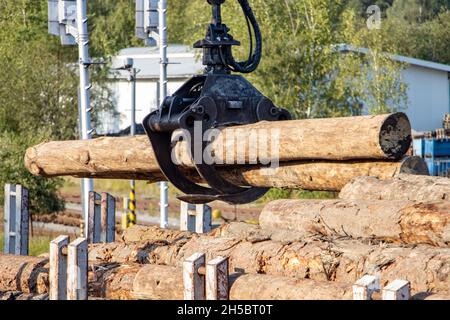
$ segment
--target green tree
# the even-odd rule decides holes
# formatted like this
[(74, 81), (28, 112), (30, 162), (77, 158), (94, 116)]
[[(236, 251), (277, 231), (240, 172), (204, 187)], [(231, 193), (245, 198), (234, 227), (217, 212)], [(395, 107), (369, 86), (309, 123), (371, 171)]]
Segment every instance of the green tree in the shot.
[(450, 52), (448, 49), (450, 45), (450, 35), (448, 31), (450, 27), (450, 13), (449, 9), (450, 3), (447, 3), (447, 7), (441, 6), (441, 10), (434, 15), (421, 13), (420, 4), (417, 2), (409, 2), (409, 6), (404, 5), (403, 1), (398, 0), (392, 8), (387, 11), (387, 19), (383, 20), (384, 31), (384, 43), (396, 48), (396, 53), (417, 58), (446, 64), (450, 64)]
[[(29, 188), (33, 211), (38, 212), (52, 212), (61, 208), (55, 192), (61, 183), (59, 179), (48, 180), (32, 176), (23, 165), (23, 158), (26, 148), (47, 139), (72, 139), (77, 137), (78, 102), (77, 98), (78, 76), (77, 49), (73, 47), (61, 47), (58, 38), (47, 34), (47, 1), (43, 0), (31, 1), (21, 0), (19, 1), (0, 1), (0, 63), (2, 70), (0, 78), (0, 138), (2, 142), (0, 183), (19, 183)], [(94, 110), (101, 110), (114, 107), (108, 95), (107, 82), (107, 67), (105, 68), (93, 68), (92, 79), (94, 86), (92, 94)], [(94, 46), (94, 50), (100, 51)]]
[(142, 42), (134, 36), (135, 32), (135, 0), (96, 0), (94, 1), (89, 1), (90, 32), (92, 48), (91, 55), (98, 57), (103, 57), (116, 54), (118, 50), (129, 47), (142, 45)]
[[(37, 214), (42, 213), (57, 212), (64, 209), (64, 203), (57, 195), (57, 190), (62, 186), (62, 179), (48, 179), (41, 177), (32, 176), (24, 166), (24, 155), (27, 148), (46, 140), (50, 135), (44, 130), (37, 132), (23, 132), (20, 134), (9, 132), (0, 132), (0, 160), (2, 164), (2, 168), (0, 171), (0, 183), (2, 186), (7, 183), (16, 184), (20, 184), (26, 187), (30, 190), (30, 211)], [(3, 191), (0, 195), (1, 202), (3, 202)]]
[[(250, 1), (260, 24), (264, 39), (263, 50), (263, 59), (259, 68), (256, 72), (248, 76), (259, 89), (279, 105), (288, 108), (299, 118), (355, 115), (361, 113), (363, 101), (372, 112), (392, 111), (398, 101), (404, 101), (405, 89), (401, 83), (400, 72), (401, 66), (396, 65), (381, 53), (388, 48), (381, 39), (380, 32), (369, 33), (365, 25), (365, 21), (346, 1), (316, 0), (295, 0), (271, 1), (256, 0)], [(210, 18), (210, 7), (204, 0), (192, 0), (184, 7), (185, 24), (176, 24), (174, 32), (180, 33), (185, 43), (190, 44), (204, 36), (206, 25)], [(237, 3), (234, 1), (224, 4), (224, 22), (229, 25), (235, 37), (243, 43), (242, 47), (235, 50), (239, 58), (245, 58), (248, 40), (245, 23)], [(343, 55), (336, 51), (336, 44), (349, 43), (357, 47), (366, 46), (372, 49), (370, 54), (365, 56), (354, 54)]]
[(433, 19), (442, 12), (450, 9), (450, 2), (446, 0), (396, 0), (389, 9), (388, 13), (391, 17), (395, 16), (410, 22), (420, 23), (419, 24)]

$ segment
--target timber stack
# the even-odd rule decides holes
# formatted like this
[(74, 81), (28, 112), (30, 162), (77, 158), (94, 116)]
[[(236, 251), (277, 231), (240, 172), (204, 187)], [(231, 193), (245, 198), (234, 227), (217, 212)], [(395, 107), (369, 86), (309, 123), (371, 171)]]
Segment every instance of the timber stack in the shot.
[[(163, 231), (155, 227), (136, 226), (125, 231), (120, 242), (90, 246), (89, 260), (92, 265), (103, 265), (118, 266), (98, 273), (95, 279), (100, 279), (94, 291), (103, 297), (133, 299), (177, 299), (181, 297), (178, 289), (174, 292), (167, 289), (180, 287), (180, 273), (184, 261), (197, 252), (203, 252), (209, 260), (220, 255), (229, 258), (229, 271), (239, 279), (230, 288), (234, 299), (351, 299), (352, 284), (365, 275), (374, 275), (380, 278), (384, 286), (399, 278), (408, 281), (413, 299), (450, 299), (450, 203), (447, 199), (413, 200), (385, 200), (371, 199), (363, 193), (364, 200), (357, 200), (358, 196), (355, 191), (350, 199), (320, 200), (277, 200), (266, 205), (261, 214), (259, 225), (236, 223), (227, 224), (206, 235), (167, 230)], [(440, 182), (442, 190), (450, 188), (450, 181), (424, 176), (416, 177), (424, 187), (432, 181)], [(385, 183), (395, 185), (396, 178)]]
[[(231, 154), (236, 158), (236, 144), (251, 140), (251, 130), (279, 129), (279, 151), (280, 167), (275, 175), (267, 175), (264, 167), (250, 164), (235, 166), (221, 165), (220, 170), (228, 180), (245, 186), (293, 188), (340, 191), (339, 198), (330, 200), (276, 200), (264, 206), (257, 225), (238, 222), (227, 223), (207, 234), (200, 234), (137, 225), (125, 230), (118, 242), (91, 244), (88, 252), (90, 297), (112, 299), (183, 299), (186, 288), (183, 276), (186, 262), (198, 253), (204, 254), (206, 261), (220, 257), (226, 258), (229, 275), (227, 289), (230, 299), (242, 300), (273, 299), (354, 299), (354, 284), (365, 275), (378, 276), (383, 287), (397, 279), (406, 280), (413, 299), (450, 299), (450, 179), (430, 177), (422, 159), (405, 156), (411, 144), (411, 129), (405, 114), (398, 113), (389, 115), (332, 119), (297, 120), (274, 123), (262, 123), (241, 127), (245, 130), (223, 129), (220, 139), (214, 140), (212, 147), (217, 155)], [(68, 176), (113, 179), (141, 179), (153, 182), (164, 179), (146, 136), (120, 138), (102, 138), (90, 141), (47, 142), (29, 149), (25, 157), (26, 166), (34, 174), (45, 177)], [(0, 256), (0, 283), (0, 291), (22, 291), (26, 294), (39, 296), (49, 291), (48, 261), (44, 258)], [(195, 173), (187, 147), (183, 142), (175, 146), (175, 154), (185, 173), (194, 179)], [(27, 282), (17, 277), (22, 268), (26, 274)], [(245, 159), (249, 161), (252, 155), (245, 153)]]

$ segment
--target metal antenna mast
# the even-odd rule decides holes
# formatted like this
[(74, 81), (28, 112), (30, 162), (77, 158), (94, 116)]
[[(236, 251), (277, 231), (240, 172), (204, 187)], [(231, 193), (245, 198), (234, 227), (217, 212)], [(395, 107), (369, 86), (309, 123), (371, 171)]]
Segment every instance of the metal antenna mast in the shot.
[[(89, 79), (89, 68), (92, 64), (89, 54), (89, 40), (87, 10), (87, 0), (66, 1), (60, 0), (48, 0), (49, 29), (49, 33), (55, 35), (60, 36), (62, 45), (73, 45), (78, 44), (79, 54), (79, 61), (80, 83), (79, 91), (80, 119), (80, 138), (83, 140), (91, 139), (93, 131), (91, 127), (91, 121), (90, 90), (92, 86)], [(88, 224), (88, 218), (89, 194), (93, 189), (93, 179), (82, 179), (82, 202), (84, 218), (84, 228), (85, 236), (87, 236)]]
[[(159, 40), (160, 54), (160, 75), (159, 96), (160, 98), (159, 105), (161, 105), (167, 95), (167, 67), (168, 63), (167, 52), (167, 0), (136, 0), (136, 36), (141, 39), (145, 40), (146, 45), (151, 46), (157, 46), (157, 40)], [(168, 227), (168, 182), (160, 182), (160, 225), (163, 229)]]
[[(134, 66), (134, 59), (130, 58), (127, 58), (122, 61), (122, 65), (116, 68), (112, 68), (115, 70), (128, 71), (128, 81), (131, 86), (130, 94), (131, 98), (130, 115), (131, 119), (130, 128), (130, 136), (136, 136), (136, 95), (137, 79), (137, 75), (141, 70), (135, 67)], [(127, 210), (127, 221), (123, 228), (131, 227), (137, 223), (136, 208), (136, 182), (133, 178), (130, 181), (130, 187), (129, 200), (127, 205), (125, 209)]]
[[(89, 54), (89, 38), (88, 29), (87, 6), (87, 0), (77, 0), (77, 22), (78, 36), (79, 58), (80, 82), (80, 95), (81, 117), (80, 119), (81, 135), (82, 140), (86, 140), (91, 139), (93, 131), (91, 127), (91, 117), (90, 117), (92, 109), (90, 105), (90, 90), (92, 86), (89, 79), (89, 69), (91, 62)], [(93, 188), (93, 179), (82, 179), (82, 200), (85, 224), (85, 234), (87, 237), (88, 225), (89, 195)]]
[[(167, 0), (159, 0), (159, 16), (160, 56), (160, 98), (159, 105), (163, 105), (162, 104), (167, 95), (167, 68), (168, 64), (167, 49), (168, 46), (167, 41)], [(169, 208), (168, 199), (168, 182), (160, 182), (160, 228), (168, 228), (168, 206)]]

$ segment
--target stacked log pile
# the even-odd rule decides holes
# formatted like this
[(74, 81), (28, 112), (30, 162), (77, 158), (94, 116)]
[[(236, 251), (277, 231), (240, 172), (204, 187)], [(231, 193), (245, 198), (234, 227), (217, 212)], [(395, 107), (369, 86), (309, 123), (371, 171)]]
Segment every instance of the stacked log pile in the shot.
[[(379, 274), (384, 284), (398, 278), (406, 279), (411, 282), (414, 296), (418, 298), (429, 292), (434, 293), (434, 298), (449, 298), (448, 286), (450, 249), (422, 245), (414, 246), (403, 246), (348, 239), (329, 240), (318, 237), (306, 238), (302, 241), (295, 241), (288, 235), (283, 239), (281, 233), (275, 236), (254, 225), (237, 223), (225, 226), (209, 235), (197, 235), (183, 232), (164, 230), (152, 227), (136, 227), (126, 230), (122, 242), (92, 245), (89, 251), (90, 275), (90, 292), (92, 296), (111, 299), (182, 299), (181, 262), (196, 251), (205, 252), (210, 259), (219, 255), (230, 257), (230, 271), (233, 279), (230, 289), (232, 299), (351, 299), (351, 284), (365, 274)], [(0, 290), (23, 290), (35, 294), (47, 292), (48, 261), (42, 258), (0, 256), (0, 269), (16, 264), (16, 271), (3, 274), (0, 284)], [(29, 268), (33, 277), (20, 274), (20, 270)], [(134, 243), (136, 233), (147, 239)]]
[(133, 227), (125, 232), (123, 243), (93, 245), (90, 250), (89, 257), (92, 264), (153, 264), (180, 267), (183, 260), (196, 252), (205, 252), (210, 259), (219, 255), (230, 257), (230, 271), (251, 274), (261, 274), (319, 281), (327, 281), (330, 285), (335, 282), (349, 284), (353, 283), (364, 274), (379, 274), (385, 283), (401, 277), (411, 281), (414, 294), (431, 291), (449, 294), (448, 282), (450, 263), (450, 248), (435, 248), (427, 245), (405, 246), (350, 239), (338, 239), (332, 240), (320, 237), (313, 237), (296, 240), (290, 235), (283, 232), (272, 234), (256, 226), (239, 223), (234, 223), (224, 227), (210, 235), (190, 235), (171, 241), (155, 240), (152, 235), (154, 230), (139, 226), (137, 233), (149, 235), (149, 240), (130, 242), (126, 240), (135, 240)]
[[(111, 299), (180, 299), (182, 294), (181, 263), (195, 252), (205, 252), (209, 259), (219, 256), (229, 256), (231, 279), (230, 293), (232, 299), (351, 299), (351, 284), (365, 274), (379, 275), (384, 285), (396, 279), (405, 279), (411, 282), (412, 292), (415, 298), (450, 298), (450, 248), (448, 244), (448, 205), (434, 201), (434, 207), (428, 204), (423, 207), (408, 200), (398, 201), (389, 208), (384, 203), (368, 202), (364, 203), (345, 200), (335, 200), (317, 201), (280, 200), (267, 205), (261, 216), (261, 226), (239, 223), (227, 224), (207, 235), (201, 235), (152, 227), (136, 226), (125, 231), (120, 241), (115, 243), (91, 245), (89, 252), (90, 276), (90, 292), (92, 296)], [(45, 294), (48, 290), (48, 259), (42, 258), (0, 256), (0, 291), (20, 291), (30, 295)], [(370, 223), (370, 216), (384, 221), (384, 229), (382, 223)], [(277, 214), (286, 215), (287, 223), (277, 218)], [(400, 221), (411, 220), (402, 229)], [(405, 238), (399, 230), (414, 235)], [(362, 225), (351, 223), (351, 216)], [(336, 218), (336, 214), (343, 216), (342, 222)], [(314, 205), (305, 206), (306, 202)]]
[[(258, 130), (278, 130), (280, 167), (275, 174), (267, 174), (267, 169), (258, 165), (221, 166), (219, 170), (227, 180), (245, 186), (294, 188), (341, 191), (339, 200), (279, 200), (267, 204), (261, 213), (259, 225), (236, 223), (227, 224), (207, 235), (200, 235), (151, 227), (135, 226), (126, 230), (117, 243), (91, 245), (89, 250), (90, 278), (90, 296), (113, 299), (183, 299), (182, 265), (184, 260), (197, 252), (204, 252), (208, 259), (224, 256), (229, 258), (231, 299), (352, 299), (352, 283), (367, 274), (379, 275), (383, 286), (397, 278), (410, 281), (413, 298), (450, 299), (450, 193), (448, 180), (415, 175), (427, 175), (428, 171), (423, 160), (415, 157), (404, 157), (411, 144), (411, 129), (405, 114), (397, 113), (389, 115), (330, 119), (298, 120), (275, 123), (262, 123), (236, 128), (225, 128), (210, 147), (219, 158), (226, 154), (235, 160), (241, 156), (237, 152), (239, 144), (247, 144)], [(90, 141), (49, 142), (29, 149), (25, 157), (26, 166), (33, 174), (46, 177), (63, 176), (128, 179), (133, 178), (154, 182), (164, 179), (146, 136), (120, 138), (102, 138)], [(195, 172), (186, 143), (177, 143), (175, 154), (186, 175), (201, 182)], [(0, 279), (0, 290), (19, 290), (17, 273), (7, 272)], [(44, 262), (34, 261), (30, 265), (42, 271)], [(45, 270), (37, 283), (45, 289)], [(244, 152), (246, 163), (250, 162), (251, 154)], [(23, 265), (16, 263), (16, 269)]]
[[(315, 286), (333, 288), (335, 283), (349, 285), (365, 274), (379, 275), (383, 286), (396, 279), (405, 279), (410, 281), (413, 295), (416, 299), (433, 293), (434, 297), (450, 298), (450, 201), (431, 198), (431, 201), (395, 200), (279, 200), (266, 205), (260, 217), (260, 226), (241, 223), (228, 224), (207, 235), (197, 235), (185, 232), (161, 231), (157, 228), (137, 226), (126, 231), (123, 235), (121, 243), (91, 246), (89, 257), (92, 264), (147, 264), (173, 267), (173, 271), (179, 270), (183, 260), (196, 252), (205, 252), (210, 259), (219, 255), (229, 257), (231, 272), (318, 281)], [(425, 181), (444, 192), (446, 182), (439, 178), (423, 177)], [(416, 194), (427, 194), (426, 187), (416, 190)], [(141, 291), (142, 297), (152, 297), (157, 294), (147, 287), (152, 293), (147, 296)], [(382, 182), (389, 186), (400, 178)], [(412, 181), (417, 178), (403, 176), (402, 179)], [(167, 275), (168, 279), (178, 276)], [(335, 297), (330, 290), (330, 297)], [(354, 197), (359, 198), (354, 191)], [(343, 293), (342, 298), (348, 297)]]

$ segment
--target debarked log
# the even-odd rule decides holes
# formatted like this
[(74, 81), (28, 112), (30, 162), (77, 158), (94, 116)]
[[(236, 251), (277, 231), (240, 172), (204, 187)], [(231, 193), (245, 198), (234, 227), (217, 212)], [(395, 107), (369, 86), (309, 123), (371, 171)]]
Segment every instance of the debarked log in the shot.
[[(419, 175), (429, 175), (428, 170), (424, 161), (417, 157), (407, 157), (399, 161), (378, 161), (368, 160), (339, 162), (335, 161), (321, 161), (317, 160), (305, 162), (290, 162), (280, 163), (279, 167), (274, 169), (258, 166), (236, 166), (218, 169), (220, 173), (226, 180), (239, 185), (269, 188), (276, 187), (310, 190), (339, 191), (355, 177), (364, 176), (372, 176), (383, 180), (391, 178), (400, 173)], [(46, 177), (69, 176), (80, 178), (113, 179), (128, 179), (145, 180), (151, 182), (165, 181), (165, 176), (159, 171), (153, 171), (151, 162), (146, 160), (138, 164), (129, 164), (137, 161), (114, 162), (114, 159), (107, 159), (109, 153), (105, 151), (101, 159), (82, 167), (73, 161), (67, 161), (67, 159), (61, 159), (62, 154), (58, 154), (57, 158), (53, 160), (51, 166), (38, 167), (32, 162), (27, 162), (27, 167), (33, 174)], [(184, 169), (183, 172), (191, 179), (197, 182), (202, 182), (196, 172), (190, 169)]]
[[(409, 148), (411, 137), (409, 122), (403, 113), (389, 115), (326, 119), (297, 120), (272, 123), (264, 122), (246, 126), (227, 128), (211, 143), (211, 151), (218, 164), (232, 163), (234, 168), (227, 167), (222, 172), (226, 178), (242, 185), (261, 187), (291, 187), (315, 190), (338, 190), (353, 177), (369, 174), (384, 179), (399, 173), (429, 174), (425, 164), (417, 158), (410, 158), (406, 161), (385, 161), (389, 159), (401, 159)], [(31, 173), (45, 177), (66, 176), (102, 178), (111, 179), (139, 179), (154, 182), (164, 179), (146, 135), (137, 137), (103, 138), (87, 141), (48, 142), (29, 148), (25, 156), (25, 164)], [(187, 170), (186, 175), (197, 177), (194, 171), (189, 171), (193, 166), (186, 142), (176, 144), (175, 152), (177, 161)], [(260, 142), (268, 152), (260, 152), (258, 142), (250, 143), (253, 136), (259, 133), (279, 129), (279, 135), (268, 135), (278, 141), (274, 147), (270, 141)], [(261, 163), (262, 158), (279, 161), (281, 168), (277, 171), (267, 170), (253, 163)], [(256, 159), (251, 149), (244, 146), (257, 146)], [(242, 159), (247, 165), (236, 166)]]
[(348, 200), (280, 200), (271, 202), (265, 206), (259, 218), (261, 227), (268, 230), (287, 230), (297, 233), (301, 238), (317, 234), (329, 237), (346, 237), (378, 240), (396, 243), (415, 244), (425, 244), (446, 247), (450, 244), (450, 203), (446, 201), (416, 202), (405, 200), (390, 201)]
[(445, 177), (437, 177), (401, 174), (391, 179), (384, 180), (374, 177), (358, 177), (349, 182), (341, 191), (339, 195), (340, 199), (359, 200), (410, 200), (421, 201), (444, 200), (450, 201), (450, 179)]
[[(183, 300), (183, 278), (182, 269), (174, 266), (152, 265), (140, 266), (127, 265), (104, 272), (100, 272), (95, 276), (96, 280), (91, 287), (93, 294), (104, 298), (129, 300), (133, 299), (154, 300)], [(351, 285), (331, 282), (266, 275), (248, 274), (231, 274), (229, 284), (229, 290), (230, 300), (303, 300), (307, 299), (320, 300), (330, 299), (335, 300), (352, 299), (352, 290)]]

